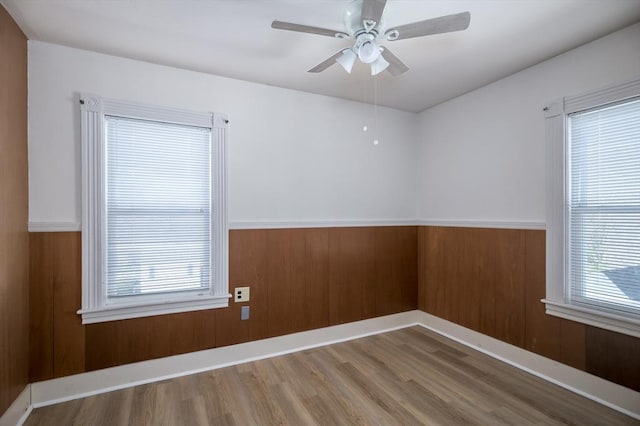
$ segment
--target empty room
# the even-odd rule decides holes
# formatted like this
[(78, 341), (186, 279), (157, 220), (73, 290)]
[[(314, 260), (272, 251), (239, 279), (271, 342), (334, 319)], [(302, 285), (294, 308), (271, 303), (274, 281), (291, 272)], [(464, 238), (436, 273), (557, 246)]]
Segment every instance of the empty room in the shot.
[(0, 426), (29, 425), (640, 425), (640, 0), (0, 0)]

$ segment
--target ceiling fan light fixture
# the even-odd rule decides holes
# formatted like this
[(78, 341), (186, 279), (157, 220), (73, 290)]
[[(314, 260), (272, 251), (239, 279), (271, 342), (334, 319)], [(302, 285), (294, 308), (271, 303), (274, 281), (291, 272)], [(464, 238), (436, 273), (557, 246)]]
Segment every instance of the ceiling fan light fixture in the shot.
[(382, 72), (388, 68), (390, 64), (386, 61), (382, 55), (379, 55), (379, 56), (374, 62), (370, 64), (371, 70), (371, 75), (374, 76)]
[(361, 61), (366, 64), (372, 63), (378, 59), (380, 55), (380, 49), (376, 43), (372, 40), (366, 40), (360, 44), (358, 48), (358, 56)]
[(346, 72), (350, 74), (352, 70), (357, 57), (356, 53), (351, 49), (345, 49), (342, 55), (336, 58), (336, 62), (344, 68)]
[(355, 41), (353, 47), (347, 49), (343, 48), (307, 72), (314, 73), (322, 72), (337, 62), (350, 74), (356, 59), (370, 65), (372, 75), (376, 75), (386, 70), (394, 77), (406, 72), (410, 69), (387, 48), (379, 46), (375, 39), (383, 37), (388, 41), (392, 42), (405, 39), (428, 36), (465, 30), (469, 27), (470, 15), (469, 11), (454, 14), (441, 16), (394, 27), (388, 29), (385, 23), (385, 8), (388, 0), (351, 0), (344, 13), (344, 26), (347, 31), (339, 31), (318, 27), (275, 20), (270, 26), (275, 29), (326, 36), (342, 39), (351, 39)]

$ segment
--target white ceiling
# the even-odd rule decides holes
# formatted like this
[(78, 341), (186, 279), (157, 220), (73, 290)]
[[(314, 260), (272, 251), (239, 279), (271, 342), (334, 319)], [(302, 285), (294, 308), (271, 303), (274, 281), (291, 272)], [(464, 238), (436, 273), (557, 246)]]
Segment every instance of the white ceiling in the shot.
[(270, 29), (270, 22), (275, 19), (343, 31), (342, 15), (350, 0), (1, 0), (28, 38), (271, 85), (360, 101), (372, 102), (376, 92), (378, 104), (416, 112), (452, 98), (640, 20), (640, 0), (388, 0), (385, 16), (389, 27), (448, 14), (470, 11), (471, 23), (467, 31), (384, 43), (411, 68), (407, 73), (395, 78), (385, 72), (376, 78), (377, 90), (366, 66), (358, 63), (350, 76), (338, 64), (319, 74), (309, 74), (307, 70), (353, 42), (320, 36)]

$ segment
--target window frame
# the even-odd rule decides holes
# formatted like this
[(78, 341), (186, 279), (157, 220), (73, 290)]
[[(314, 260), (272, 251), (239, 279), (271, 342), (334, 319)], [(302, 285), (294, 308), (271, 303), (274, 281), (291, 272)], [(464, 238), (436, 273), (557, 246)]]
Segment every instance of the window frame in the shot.
[[(147, 105), (133, 102), (110, 99), (90, 94), (80, 94), (82, 186), (82, 307), (77, 313), (81, 315), (83, 324), (93, 323), (207, 309), (228, 307), (230, 296), (228, 286), (228, 234), (227, 211), (227, 156), (228, 118), (225, 114), (195, 112), (181, 109)], [(211, 281), (209, 291), (196, 295), (173, 293), (164, 296), (156, 294), (134, 303), (108, 303), (106, 288), (105, 246), (106, 202), (104, 189), (106, 185), (105, 116), (111, 116), (210, 128), (211, 134), (211, 162), (210, 175), (212, 179), (211, 202), (217, 206), (211, 213), (212, 254), (211, 265)], [(213, 158), (217, 158), (217, 164), (213, 164)]]
[(619, 315), (569, 303), (570, 282), (568, 262), (569, 236), (567, 209), (568, 205), (569, 181), (568, 131), (569, 115), (579, 112), (640, 97), (640, 79), (635, 79), (624, 83), (612, 85), (580, 95), (558, 99), (544, 107), (546, 150), (546, 269), (546, 298), (542, 300), (546, 307), (547, 314), (640, 338), (640, 321), (629, 316)]

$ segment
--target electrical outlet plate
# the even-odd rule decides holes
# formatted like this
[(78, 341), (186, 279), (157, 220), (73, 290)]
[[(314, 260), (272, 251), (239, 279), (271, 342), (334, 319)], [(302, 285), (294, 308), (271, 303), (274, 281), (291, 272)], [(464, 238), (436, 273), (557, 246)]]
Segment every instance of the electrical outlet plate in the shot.
[(234, 301), (237, 302), (248, 302), (250, 299), (250, 288), (248, 287), (238, 287), (234, 288)]
[(241, 307), (241, 320), (249, 320), (250, 316), (250, 306), (246, 305)]

